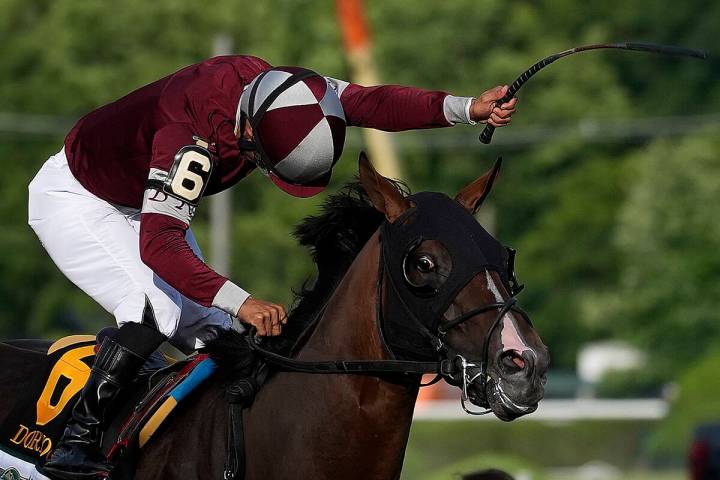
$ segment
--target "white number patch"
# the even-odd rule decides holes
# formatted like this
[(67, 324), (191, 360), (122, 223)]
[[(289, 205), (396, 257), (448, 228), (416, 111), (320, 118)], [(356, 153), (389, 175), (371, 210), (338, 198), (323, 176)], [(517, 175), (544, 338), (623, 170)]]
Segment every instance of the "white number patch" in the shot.
[(209, 152), (205, 149), (199, 146), (189, 145), (181, 148), (176, 155), (171, 169), (165, 182), (165, 192), (193, 205), (197, 205), (210, 177), (212, 166)]

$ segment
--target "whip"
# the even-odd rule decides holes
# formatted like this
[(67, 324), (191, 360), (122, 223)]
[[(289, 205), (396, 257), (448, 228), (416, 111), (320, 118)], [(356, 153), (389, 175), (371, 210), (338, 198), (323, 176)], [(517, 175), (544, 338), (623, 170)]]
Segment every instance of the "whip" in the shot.
[[(501, 105), (511, 100), (522, 86), (536, 73), (550, 64), (561, 58), (580, 52), (599, 49), (617, 49), (648, 52), (665, 55), (706, 59), (708, 56), (708, 51), (692, 49), (676, 46), (662, 45), (642, 43), (632, 43), (627, 42), (621, 43), (592, 44), (576, 47), (557, 53), (551, 55), (537, 62), (519, 76), (514, 81), (503, 98), (497, 101), (495, 105)], [(483, 130), (479, 137), (480, 142), (484, 144), (490, 144), (495, 127), (488, 124)]]

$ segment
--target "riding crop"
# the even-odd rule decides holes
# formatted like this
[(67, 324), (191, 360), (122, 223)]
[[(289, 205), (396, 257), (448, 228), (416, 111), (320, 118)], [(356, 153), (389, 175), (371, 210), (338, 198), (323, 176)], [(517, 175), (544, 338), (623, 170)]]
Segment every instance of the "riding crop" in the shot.
[[(501, 105), (511, 100), (522, 86), (534, 75), (542, 69), (559, 59), (580, 52), (599, 49), (616, 49), (649, 52), (665, 55), (706, 59), (709, 55), (707, 51), (674, 46), (642, 43), (632, 43), (627, 42), (621, 43), (592, 44), (576, 47), (557, 53), (551, 55), (537, 62), (519, 76), (514, 81), (503, 98), (497, 101), (495, 105)], [(488, 124), (483, 130), (479, 137), (480, 142), (484, 144), (490, 144), (495, 128), (494, 126)]]

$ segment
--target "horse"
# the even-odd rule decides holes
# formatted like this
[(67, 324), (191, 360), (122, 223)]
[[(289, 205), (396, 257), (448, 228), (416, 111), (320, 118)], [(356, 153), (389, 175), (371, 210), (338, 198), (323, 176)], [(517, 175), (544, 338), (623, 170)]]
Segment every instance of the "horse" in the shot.
[[(242, 414), (245, 438), (245, 479), (397, 479), (400, 475), (421, 375), (404, 365), (443, 365), (437, 371), (446, 381), (461, 388), (463, 399), (507, 421), (535, 411), (543, 395), (549, 353), (527, 316), (514, 303), (518, 287), (512, 267), (513, 255), (479, 225), (472, 216), (487, 198), (501, 163), (462, 189), (453, 200), (443, 194), (427, 192), (406, 197), (397, 184), (378, 174), (363, 153), (359, 162), (359, 184), (327, 199), (323, 215), (306, 219), (296, 231), (301, 243), (310, 247), (319, 272), (315, 284), (299, 292), (300, 301), (291, 313), (283, 336), (263, 341), (263, 349), (287, 355), (288, 361), (306, 365), (333, 362), (379, 365), (382, 372), (316, 374), (275, 371)], [(219, 373), (195, 396), (179, 406), (169, 421), (138, 454), (134, 479), (222, 478), (226, 469), (229, 413), (224, 387), (234, 364), (244, 362), (225, 347), (239, 341), (237, 332), (230, 331), (208, 346), (208, 352), (218, 352)], [(0, 398), (0, 420), (13, 402)], [(28, 358), (18, 360), (17, 369), (27, 375)], [(22, 384), (22, 376), (16, 372), (14, 380)]]

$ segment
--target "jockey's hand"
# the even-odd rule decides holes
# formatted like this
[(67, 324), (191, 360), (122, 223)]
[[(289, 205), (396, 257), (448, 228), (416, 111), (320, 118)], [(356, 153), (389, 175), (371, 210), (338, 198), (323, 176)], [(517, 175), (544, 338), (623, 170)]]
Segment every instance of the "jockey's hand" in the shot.
[(516, 96), (508, 102), (501, 105), (497, 105), (497, 101), (501, 99), (506, 94), (509, 87), (506, 85), (501, 85), (486, 91), (480, 95), (480, 97), (473, 100), (470, 107), (470, 116), (473, 121), (491, 125), (495, 127), (501, 127), (510, 124), (512, 115), (515, 111), (515, 106), (517, 102)]
[(284, 307), (281, 305), (249, 297), (241, 306), (236, 316), (241, 322), (255, 326), (259, 336), (275, 336), (281, 334), (282, 325), (287, 323), (287, 316)]

